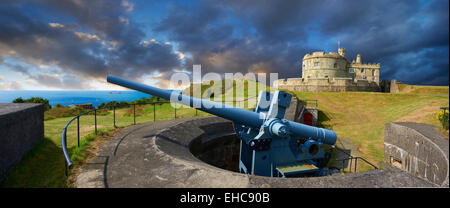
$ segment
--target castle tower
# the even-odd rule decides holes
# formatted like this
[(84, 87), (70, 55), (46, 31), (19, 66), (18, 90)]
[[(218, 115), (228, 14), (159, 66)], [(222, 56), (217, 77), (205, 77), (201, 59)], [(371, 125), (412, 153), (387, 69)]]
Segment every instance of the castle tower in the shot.
[(362, 55), (358, 54), (357, 55), (356, 63), (359, 64), (363, 63), (361, 61), (361, 56)]
[(345, 57), (346, 53), (346, 49), (344, 48), (338, 48), (338, 54), (342, 56), (343, 57)]

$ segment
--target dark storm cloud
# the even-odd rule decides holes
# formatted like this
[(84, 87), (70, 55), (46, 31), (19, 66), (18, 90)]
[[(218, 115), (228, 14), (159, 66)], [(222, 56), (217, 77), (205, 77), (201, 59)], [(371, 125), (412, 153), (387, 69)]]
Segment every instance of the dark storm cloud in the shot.
[(35, 76), (31, 76), (31, 80), (32, 79), (42, 85), (54, 88), (63, 89), (90, 89), (89, 83), (85, 80), (80, 80), (75, 77), (71, 75), (63, 75), (62, 77), (53, 75), (45, 74), (40, 74)]
[[(397, 1), (378, 0), (374, 1), (348, 0), (344, 1), (328, 0), (307, 1), (293, 0), (278, 1), (260, 0), (201, 1), (194, 3), (172, 3), (167, 13), (161, 17), (158, 25), (148, 25), (160, 36), (165, 37), (177, 46), (151, 41), (143, 42), (148, 34), (142, 29), (147, 25), (140, 25), (130, 17), (134, 5), (128, 1), (120, 0), (91, 1), (87, 0), (30, 0), (16, 3), (18, 1), (0, 1), (0, 64), (5, 65), (4, 57), (9, 56), (37, 65), (56, 65), (75, 79), (79, 77), (103, 80), (108, 72), (134, 79), (157, 71), (161, 73), (157, 79), (161, 82), (178, 69), (192, 70), (192, 64), (201, 64), (204, 72), (277, 72), (281, 78), (300, 77), (301, 60), (305, 54), (314, 51), (337, 50), (327, 45), (340, 40), (342, 46), (347, 48), (348, 59), (354, 59), (357, 53), (361, 54), (364, 62), (381, 62), (381, 79), (396, 79), (413, 84), (433, 84), (448, 85), (448, 67), (449, 23), (448, 0), (415, 1), (411, 0)], [(52, 86), (69, 87), (58, 85), (69, 81), (62, 76), (57, 77), (61, 83), (48, 77), (39, 77), (28, 69), (9, 66), (12, 70), (20, 71), (41, 84), (46, 79)], [(182, 52), (186, 55), (185, 62), (181, 62), (174, 50)], [(28, 10), (44, 13), (38, 18)]]
[(37, 7), (44, 6), (49, 10), (55, 12), (55, 16), (63, 14), (75, 21), (67, 22), (49, 22), (31, 17), (21, 8), (24, 4), (16, 3), (0, 4), (0, 56), (11, 56), (33, 64), (46, 64), (58, 66), (66, 73), (90, 79), (95, 78), (104, 79), (107, 73), (122, 75), (132, 79), (137, 79), (142, 75), (157, 71), (169, 71), (180, 66), (180, 62), (171, 45), (154, 42), (142, 42), (145, 36), (144, 32), (126, 16), (127, 11), (132, 9), (132, 5), (124, 1), (115, 0), (107, 1), (91, 1), (83, 0), (61, 1), (41, 0), (43, 1), (27, 1), (34, 3)]
[(25, 75), (30, 75), (29, 72), (28, 68), (25, 67), (20, 65), (8, 63), (2, 63), (2, 61), (0, 58), (0, 64), (2, 64), (8, 67), (14, 71), (19, 72)]
[[(193, 57), (187, 61), (188, 68), (192, 64), (202, 64), (202, 69), (209, 71), (226, 72), (261, 70), (269, 72), (280, 72), (280, 78), (300, 76), (300, 62), (305, 53), (317, 50), (325, 50), (324, 43), (316, 41), (313, 49), (305, 45), (315, 28), (324, 39), (335, 41), (340, 40), (343, 46), (347, 48), (349, 60), (356, 58), (356, 53), (362, 54), (364, 62), (381, 62), (381, 79), (397, 79), (414, 84), (431, 84), (448, 85), (448, 0), (426, 1), (334, 1), (330, 0), (312, 1), (256, 1), (237, 0), (218, 3), (203, 0), (198, 6), (175, 6), (154, 31), (167, 33), (169, 37), (179, 43), (183, 52), (189, 52)], [(227, 19), (238, 18), (231, 24)], [(253, 33), (248, 27), (254, 28)], [(410, 54), (422, 54), (421, 56)]]
[[(188, 52), (193, 57), (187, 59), (185, 66), (189, 71), (193, 64), (201, 64), (204, 72), (217, 72), (221, 73), (232, 72), (278, 72), (284, 75), (299, 76), (300, 72), (298, 69), (298, 54), (304, 54), (306, 49), (293, 45), (290, 45), (286, 42), (277, 41), (270, 44), (266, 42), (267, 38), (263, 36), (244, 34), (233, 34), (240, 25), (234, 25), (223, 20), (229, 17), (225, 5), (216, 4), (215, 2), (206, 1), (198, 6), (191, 6), (187, 7), (177, 6), (173, 7), (169, 15), (164, 18), (159, 26), (155, 28), (155, 32), (164, 32), (168, 34), (169, 38), (179, 43), (181, 51)], [(245, 33), (248, 33), (245, 28), (238, 28)]]

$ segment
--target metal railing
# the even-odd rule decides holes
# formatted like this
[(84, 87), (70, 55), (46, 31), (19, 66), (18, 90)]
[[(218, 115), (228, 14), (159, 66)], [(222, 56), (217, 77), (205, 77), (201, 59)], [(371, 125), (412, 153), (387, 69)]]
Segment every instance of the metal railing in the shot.
[[(98, 130), (97, 129), (97, 111), (104, 109), (113, 110), (113, 127), (117, 129), (116, 122), (116, 108), (133, 107), (133, 124), (131, 125), (136, 125), (136, 105), (153, 105), (153, 121), (156, 122), (156, 104), (167, 104), (171, 102), (167, 101), (163, 101), (161, 102), (141, 103), (121, 105), (122, 104), (118, 104), (114, 106), (107, 106), (100, 108), (96, 108), (82, 113), (74, 117), (67, 123), (63, 129), (62, 136), (61, 140), (63, 153), (65, 158), (65, 176), (68, 177), (68, 170), (73, 166), (73, 162), (71, 161), (70, 156), (67, 149), (67, 130), (71, 123), (75, 120), (77, 120), (77, 146), (80, 147), (80, 123), (79, 121), (81, 116), (94, 112), (94, 118), (95, 134), (97, 135)], [(226, 103), (231, 102), (238, 104), (239, 107), (243, 101), (244, 103), (250, 99), (257, 97), (258, 96), (253, 97), (249, 97), (245, 99), (241, 100), (229, 101), (222, 101), (222, 103)], [(178, 118), (177, 117), (177, 107), (174, 108), (174, 119)], [(198, 116), (198, 109), (195, 108), (195, 116)], [(182, 104), (174, 104), (177, 106)]]
[(318, 100), (317, 100), (305, 99), (307, 100), (302, 100), (306, 103), (306, 107), (308, 107), (318, 109)]
[[(133, 125), (136, 125), (136, 105), (153, 105), (153, 109), (154, 121), (156, 121), (156, 104), (166, 104), (171, 102), (165, 101), (163, 102), (158, 102), (144, 103), (132, 104), (120, 105), (110, 106), (106, 106), (101, 108), (97, 108), (81, 113), (74, 117), (67, 123), (63, 129), (62, 136), (62, 148), (65, 159), (65, 175), (68, 176), (68, 168), (72, 167), (73, 163), (70, 158), (67, 148), (67, 130), (70, 124), (76, 119), (77, 121), (77, 146), (80, 147), (80, 123), (79, 121), (81, 116), (94, 112), (94, 123), (95, 129), (94, 131), (96, 135), (98, 131), (97, 126), (97, 111), (104, 109), (113, 109), (113, 127), (116, 128), (116, 108), (120, 108), (133, 106)], [(176, 120), (176, 112), (177, 108), (174, 108), (174, 117)], [(197, 108), (196, 110), (196, 116), (198, 115)]]
[[(353, 169), (353, 172), (357, 172), (358, 160), (361, 160), (375, 169), (379, 169), (375, 165), (371, 163), (364, 158), (362, 157), (357, 157), (351, 156), (348, 158), (342, 159), (342, 169), (341, 169), (344, 173), (347, 168), (348, 172), (350, 172), (351, 173)], [(348, 161), (349, 161), (349, 165), (345, 168), (345, 162)], [(335, 160), (337, 161), (341, 161), (341, 160)]]
[[(349, 154), (346, 152), (336, 148), (335, 150), (339, 150), (340, 151), (348, 156), (348, 158), (341, 159), (337, 159), (334, 161), (342, 161), (342, 168), (340, 169), (343, 173), (347, 169), (351, 174), (352, 170), (354, 171), (352, 172), (357, 172), (358, 160), (360, 160), (364, 162), (375, 169), (378, 169), (378, 167), (373, 164), (365, 159), (365, 158), (357, 156), (353, 156), (350, 154)], [(346, 169), (345, 163), (347, 161), (350, 163), (348, 164)]]

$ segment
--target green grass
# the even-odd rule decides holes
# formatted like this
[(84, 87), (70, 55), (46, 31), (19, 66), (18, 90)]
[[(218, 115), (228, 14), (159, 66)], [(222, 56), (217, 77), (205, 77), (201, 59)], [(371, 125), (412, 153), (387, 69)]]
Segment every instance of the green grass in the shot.
[(449, 87), (447, 86), (432, 86), (418, 85), (414, 85), (400, 84), (398, 85), (400, 93), (410, 93), (429, 94), (449, 94)]
[(353, 145), (357, 147), (356, 152), (352, 152), (353, 155), (361, 156), (378, 165), (381, 165), (384, 157), (384, 147), (383, 143), (384, 133), (384, 127), (386, 123), (397, 121), (407, 121), (432, 124), (433, 125), (440, 126), (433, 113), (423, 113), (426, 111), (438, 112), (440, 107), (449, 105), (448, 97), (416, 93), (401, 93), (397, 94), (368, 92), (345, 92), (341, 93), (329, 92), (321, 92), (317, 93), (309, 92), (294, 92), (302, 99), (317, 99), (319, 104), (319, 111), (325, 114), (318, 119), (324, 127), (331, 127), (337, 134), (339, 138), (337, 143), (339, 147), (339, 140), (343, 138), (349, 138)]
[[(64, 175), (64, 160), (61, 145), (62, 130), (67, 123), (73, 117), (63, 117), (44, 121), (45, 136), (42, 142), (25, 155), (19, 163), (14, 167), (6, 178), (0, 185), (0, 187), (67, 187), (70, 185)], [(85, 155), (86, 150), (90, 148), (90, 143), (97, 138), (94, 134), (94, 114), (80, 117), (80, 148), (77, 148), (77, 120), (75, 119), (67, 129), (67, 145), (71, 156), (75, 165), (80, 164), (86, 159), (87, 155)], [(107, 115), (97, 115), (97, 124), (99, 136), (107, 136), (110, 131), (114, 129), (113, 122), (113, 114), (111, 109)], [(124, 108), (120, 109), (116, 109), (116, 127), (125, 127), (133, 124), (133, 114), (128, 114), (129, 108)], [(173, 119), (175, 110), (168, 104), (156, 105), (156, 120), (160, 120)], [(136, 116), (136, 123), (152, 122), (154, 117), (153, 114), (153, 105), (145, 105), (141, 114)], [(195, 109), (182, 107), (177, 110), (177, 118), (195, 117)], [(208, 114), (198, 110), (198, 116), (207, 116)]]
[[(73, 117), (62, 117), (60, 118), (49, 119), (44, 121), (44, 130), (45, 137), (42, 142), (25, 155), (22, 159), (11, 171), (4, 181), (1, 182), (0, 187), (71, 187), (71, 182), (66, 179), (64, 175), (64, 162), (63, 153), (61, 147), (61, 141), (62, 131), (64, 127)], [(97, 115), (97, 122), (98, 136), (95, 136), (94, 129), (95, 118), (93, 113), (81, 116), (79, 120), (80, 136), (80, 147), (77, 147), (77, 119), (73, 120), (67, 131), (67, 145), (71, 158), (76, 166), (84, 163), (89, 155), (85, 152), (91, 148), (91, 142), (100, 137), (107, 137), (112, 130), (115, 129), (113, 120), (114, 116), (113, 111), (109, 109), (109, 112), (101, 115)], [(159, 104), (155, 105), (146, 105), (136, 106), (136, 124), (149, 122), (153, 122), (154, 118), (154, 107), (156, 107), (156, 121), (171, 119), (175, 119), (175, 109), (169, 104)], [(132, 106), (126, 108), (116, 109), (116, 127), (120, 128), (128, 126), (134, 123)], [(197, 111), (197, 115), (195, 109), (177, 105), (176, 118), (196, 117), (209, 116), (210, 114), (201, 111)]]
[[(332, 127), (340, 139), (348, 137), (357, 148), (352, 154), (364, 157), (379, 166), (383, 160), (383, 143), (384, 125), (389, 122), (398, 121), (409, 121), (426, 123), (438, 126), (441, 124), (434, 118), (440, 107), (449, 105), (448, 97), (440, 96), (436, 92), (448, 92), (448, 87), (437, 87), (428, 93), (400, 93), (396, 94), (368, 92), (347, 92), (343, 93), (327, 92), (293, 92), (303, 99), (317, 99), (319, 104), (319, 120), (324, 127)], [(64, 177), (64, 160), (61, 148), (61, 136), (63, 128), (72, 117), (64, 117), (45, 120), (45, 137), (42, 142), (25, 155), (19, 163), (12, 170), (5, 180), (1, 183), (0, 187), (71, 187), (71, 182)], [(77, 120), (74, 120), (67, 130), (67, 142), (69, 150), (76, 166), (83, 164), (90, 155), (89, 150), (98, 138), (108, 137), (110, 131), (114, 129), (113, 122), (113, 115), (112, 110), (97, 117), (99, 136), (93, 135), (94, 127), (94, 115), (85, 115), (80, 118), (80, 129), (81, 147), (77, 148)], [(116, 127), (125, 127), (133, 124), (133, 115), (130, 108), (116, 109)], [(136, 123), (153, 122), (153, 105), (145, 105), (136, 110)], [(168, 104), (156, 105), (156, 120), (173, 119), (175, 110)], [(177, 118), (195, 117), (195, 109), (182, 107), (177, 110)], [(361, 170), (366, 170), (370, 167), (357, 163)], [(210, 115), (198, 110), (198, 116), (205, 116)], [(242, 104), (247, 108), (251, 108), (248, 103)], [(251, 104), (256, 104), (256, 100), (250, 100)], [(240, 100), (242, 96), (236, 96), (236, 100)], [(244, 96), (249, 93), (245, 89)]]

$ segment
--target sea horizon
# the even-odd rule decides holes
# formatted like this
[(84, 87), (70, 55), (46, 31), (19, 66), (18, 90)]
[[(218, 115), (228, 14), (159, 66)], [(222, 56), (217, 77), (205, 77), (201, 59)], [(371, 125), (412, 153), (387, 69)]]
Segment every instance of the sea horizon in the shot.
[[(151, 95), (144, 93), (132, 90), (0, 90), (0, 103), (11, 103), (15, 99), (21, 97), (24, 99), (28, 99), (32, 97), (41, 97), (49, 100), (49, 102), (52, 107), (58, 104), (65, 106), (73, 104), (77, 104), (90, 103), (96, 107), (102, 103), (106, 103), (112, 101), (118, 101), (116, 102), (124, 101), (128, 102), (143, 98), (150, 98)], [(87, 95), (86, 92), (90, 92)]]

